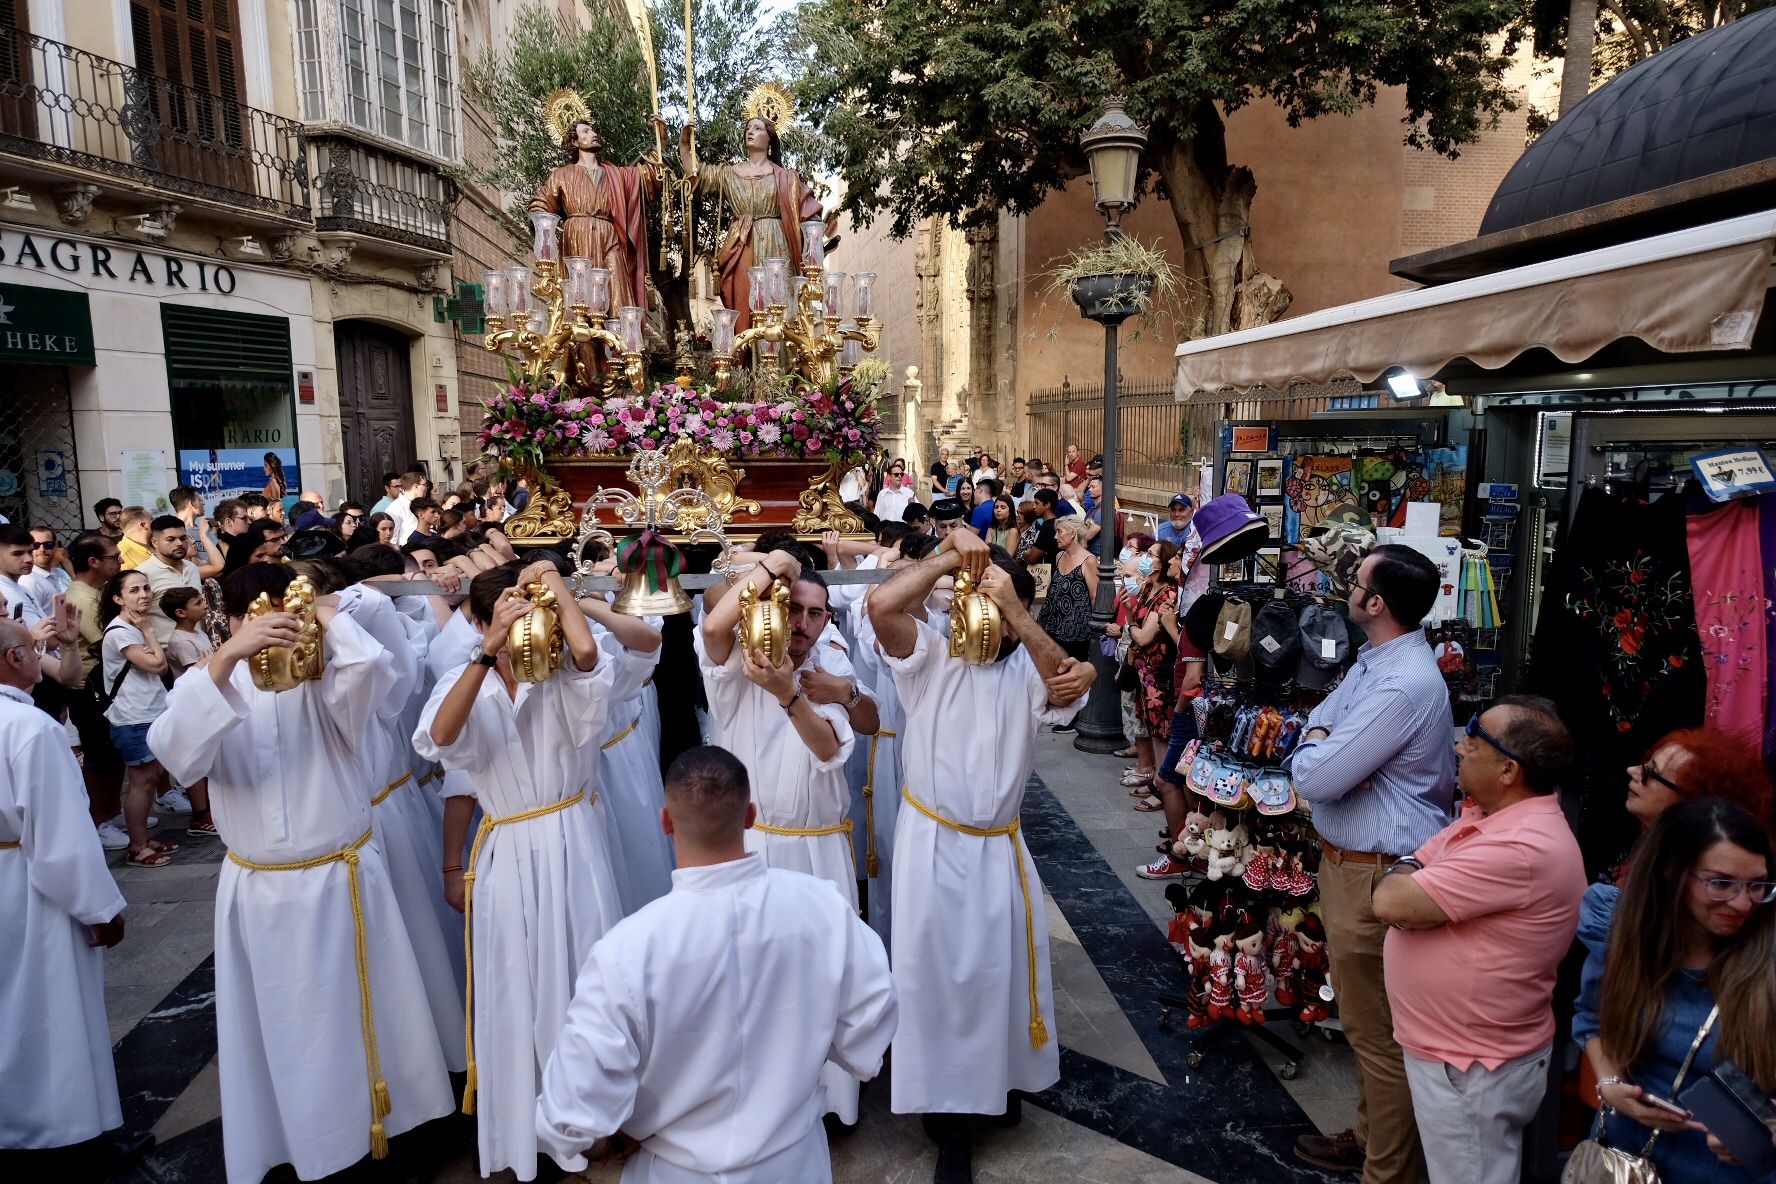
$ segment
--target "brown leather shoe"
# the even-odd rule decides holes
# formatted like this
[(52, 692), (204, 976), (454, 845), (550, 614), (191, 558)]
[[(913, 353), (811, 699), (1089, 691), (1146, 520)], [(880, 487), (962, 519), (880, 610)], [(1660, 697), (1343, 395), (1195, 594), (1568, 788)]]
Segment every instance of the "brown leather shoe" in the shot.
[(1306, 1163), (1328, 1171), (1357, 1174), (1361, 1172), (1365, 1161), (1365, 1152), (1357, 1142), (1354, 1131), (1348, 1129), (1331, 1136), (1315, 1135), (1302, 1135), (1296, 1140), (1294, 1151), (1296, 1157)]

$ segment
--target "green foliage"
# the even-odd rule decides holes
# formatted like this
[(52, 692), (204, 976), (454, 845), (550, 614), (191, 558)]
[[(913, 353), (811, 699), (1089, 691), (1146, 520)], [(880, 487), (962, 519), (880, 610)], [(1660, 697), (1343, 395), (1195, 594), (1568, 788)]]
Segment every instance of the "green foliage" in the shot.
[(1077, 143), (1105, 96), (1124, 91), (1130, 114), (1152, 126), (1146, 168), (1180, 146), (1224, 171), (1221, 115), (1261, 99), (1279, 105), (1292, 125), (1324, 114), (1351, 113), (1374, 101), (1381, 86), (1403, 87), (1407, 111), (1405, 142), (1452, 155), (1515, 103), (1502, 82), (1514, 29), (1529, 0), (1084, 0), (1064, 5), (1028, 0), (808, 0), (793, 15), (802, 37), (825, 51), (806, 55), (799, 96), (813, 121), (836, 145), (848, 208), (861, 219), (891, 213), (895, 235), (906, 235), (925, 216), (942, 215), (964, 224), (985, 219), (995, 207), (1027, 212), (1086, 167)]
[[(1753, 12), (1776, 6), (1776, 0), (1729, 0), (1713, 2), (1698, 0), (1620, 0), (1596, 5), (1596, 41), (1590, 74), (1594, 81), (1605, 80), (1664, 48)], [(1525, 23), (1537, 57), (1552, 58), (1564, 55), (1571, 0), (1529, 0)]]
[(488, 162), (467, 166), (473, 177), (508, 194), (510, 214), (522, 221), (526, 201), (548, 172), (568, 160), (543, 121), (544, 98), (561, 87), (574, 87), (587, 103), (606, 145), (607, 159), (628, 163), (653, 146), (645, 65), (634, 35), (612, 15), (608, 4), (585, 0), (589, 18), (584, 28), (567, 28), (541, 0), (531, 0), (517, 14), (510, 39), (465, 68), (465, 93), (490, 114), (499, 143)]

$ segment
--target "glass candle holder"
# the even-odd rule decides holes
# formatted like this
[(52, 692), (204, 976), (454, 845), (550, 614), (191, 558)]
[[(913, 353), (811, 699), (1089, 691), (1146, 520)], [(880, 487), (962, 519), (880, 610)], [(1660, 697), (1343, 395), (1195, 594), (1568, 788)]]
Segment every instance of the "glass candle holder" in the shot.
[(620, 335), (625, 353), (633, 354), (640, 353), (643, 347), (643, 333), (642, 329), (644, 310), (636, 306), (624, 306), (618, 310), (620, 325)]
[(748, 267), (749, 291), (748, 309), (755, 314), (764, 311), (768, 302), (768, 295), (766, 281), (766, 269), (762, 266)]
[(876, 272), (858, 272), (853, 275), (853, 314), (860, 319), (873, 317), (873, 286), (876, 279)]
[(804, 267), (824, 267), (824, 256), (825, 223), (819, 219), (801, 223), (802, 241), (802, 262)]
[(528, 321), (530, 329), (539, 336), (547, 332), (549, 325), (549, 314), (547, 310), (540, 308), (532, 308), (528, 315)]
[(533, 257), (539, 262), (554, 262), (559, 260), (559, 239), (560, 219), (557, 215), (543, 211), (532, 211), (530, 217), (533, 228)]
[(769, 304), (786, 305), (788, 301), (789, 287), (789, 260), (782, 256), (772, 256), (765, 261), (767, 298)]
[(734, 349), (738, 311), (717, 306), (712, 312), (712, 330), (711, 334), (712, 352), (719, 357), (731, 357)]
[(778, 357), (780, 347), (778, 342), (764, 339), (756, 343), (760, 358), (774, 365)]
[(517, 317), (527, 317), (532, 307), (532, 272), (528, 266), (514, 265), (505, 270), (505, 295), (507, 312)]
[(505, 273), (500, 270), (488, 270), (481, 274), (485, 315), (491, 317), (502, 317), (508, 312), (505, 290)]
[[(854, 338), (844, 340), (839, 352), (838, 361), (840, 368), (847, 370), (854, 369), (861, 361), (863, 356), (862, 343)], [(847, 322), (844, 327), (855, 328), (854, 324)]]
[(844, 317), (845, 313), (842, 303), (844, 289), (847, 273), (840, 271), (826, 271), (822, 277), (824, 314), (830, 318)]
[(587, 270), (587, 304), (590, 315), (601, 318), (608, 315), (610, 300), (610, 269), (593, 267)]
[(800, 309), (803, 291), (809, 282), (806, 277), (798, 275), (790, 278), (790, 297), (789, 306), (794, 309)]
[(588, 273), (591, 269), (591, 259), (583, 257), (570, 257), (565, 260), (566, 277), (565, 286), (565, 300), (571, 306), (582, 306), (589, 304), (589, 282)]

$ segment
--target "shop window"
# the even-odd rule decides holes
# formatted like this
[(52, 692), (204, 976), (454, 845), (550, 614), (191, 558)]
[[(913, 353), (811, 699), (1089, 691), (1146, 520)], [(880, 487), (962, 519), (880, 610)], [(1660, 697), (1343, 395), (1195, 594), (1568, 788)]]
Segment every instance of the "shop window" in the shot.
[(294, 503), (299, 477), (294, 418), (294, 384), (288, 320), (281, 318), (164, 303), (162, 316), (180, 482), (198, 488), (210, 509), (221, 499), (273, 487), (280, 489), (287, 505)]

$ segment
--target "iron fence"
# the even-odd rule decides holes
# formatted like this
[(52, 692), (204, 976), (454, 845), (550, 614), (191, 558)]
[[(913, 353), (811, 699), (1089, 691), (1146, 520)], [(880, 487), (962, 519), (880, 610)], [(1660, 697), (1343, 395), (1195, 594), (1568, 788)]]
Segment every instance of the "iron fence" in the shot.
[(309, 202), (307, 168), (300, 123), (16, 28), (0, 27), (0, 152), (67, 165), (132, 181), (154, 188), (214, 200), (282, 216), (307, 219)]
[(451, 252), (449, 227), (458, 192), (456, 183), (435, 167), (374, 146), (340, 136), (313, 136), (308, 140), (312, 175), (315, 179), (315, 225), (317, 230), (346, 230), (443, 253)]
[[(1151, 502), (1162, 505), (1169, 493), (1194, 486), (1193, 470), (1186, 469), (1209, 450), (1216, 410), (1177, 402), (1170, 378), (1161, 379), (1119, 380), (1118, 407), (1118, 502), (1126, 506)], [(1104, 437), (1104, 391), (1101, 383), (1074, 384), (1065, 380), (1061, 386), (1034, 390), (1029, 400), (1030, 454), (1059, 468), (1068, 443), (1076, 444), (1085, 457), (1101, 451)]]

